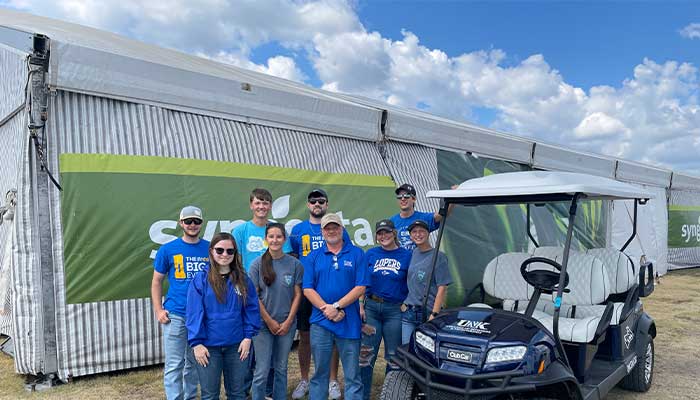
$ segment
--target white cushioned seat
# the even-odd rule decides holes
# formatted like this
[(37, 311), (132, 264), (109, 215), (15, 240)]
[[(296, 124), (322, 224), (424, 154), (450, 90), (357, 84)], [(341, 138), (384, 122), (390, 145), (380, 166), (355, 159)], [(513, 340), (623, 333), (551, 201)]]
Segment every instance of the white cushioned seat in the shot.
[[(586, 251), (586, 253), (594, 256), (603, 262), (611, 287), (610, 294), (623, 294), (630, 290), (636, 282), (636, 277), (634, 264), (626, 254), (614, 248), (594, 248)], [(591, 315), (599, 312), (601, 306), (604, 310), (605, 305), (597, 306), (583, 306), (577, 307), (576, 313), (584, 313), (581, 315)], [(613, 314), (611, 325), (618, 325), (620, 321), (621, 313), (624, 303), (613, 303), (615, 312)]]
[[(593, 307), (582, 313), (576, 312), (573, 318), (570, 318), (571, 306), (596, 306), (605, 301), (610, 291), (609, 277), (602, 262), (595, 256), (572, 251), (570, 255), (567, 269), (569, 276), (569, 292), (562, 295), (562, 305), (559, 321), (559, 335), (562, 340), (580, 343), (587, 343), (594, 340), (596, 329), (603, 315), (604, 306)], [(524, 312), (528, 301), (534, 292), (534, 288), (525, 282), (520, 273), (520, 267), (524, 261), (533, 256), (526, 253), (505, 253), (494, 258), (486, 267), (483, 278), (484, 290), (490, 295), (503, 300), (505, 309), (514, 310), (517, 301), (517, 312)], [(551, 296), (543, 294), (532, 316), (542, 323), (551, 332), (553, 328), (552, 316), (554, 309)], [(547, 257), (559, 262), (556, 252), (561, 256), (561, 249), (551, 248), (543, 248), (536, 256)], [(528, 270), (539, 269), (554, 270), (551, 266), (540, 262), (529, 265)]]

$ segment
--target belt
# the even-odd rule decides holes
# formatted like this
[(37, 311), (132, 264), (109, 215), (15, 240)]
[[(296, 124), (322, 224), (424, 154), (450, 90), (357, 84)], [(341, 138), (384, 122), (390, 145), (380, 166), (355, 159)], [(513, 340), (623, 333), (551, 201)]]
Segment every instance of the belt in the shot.
[(367, 297), (370, 299), (378, 303), (399, 304), (398, 303), (400, 302), (391, 302), (373, 294), (371, 294)]

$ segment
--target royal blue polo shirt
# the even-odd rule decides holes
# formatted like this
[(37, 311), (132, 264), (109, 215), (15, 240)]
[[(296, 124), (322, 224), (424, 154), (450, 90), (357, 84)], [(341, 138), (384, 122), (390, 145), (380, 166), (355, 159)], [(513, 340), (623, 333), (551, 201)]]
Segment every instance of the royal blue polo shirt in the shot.
[[(329, 251), (326, 243), (321, 248), (310, 253), (303, 261), (304, 266), (303, 289), (313, 289), (318, 293), (325, 303), (332, 304), (342, 298), (356, 286), (366, 286), (370, 284), (366, 258), (363, 250), (346, 241), (340, 252), (336, 255)], [(361, 321), (359, 309), (359, 302), (356, 301), (344, 308), (346, 315), (342, 320), (336, 323), (326, 318), (318, 308), (313, 307), (309, 323), (318, 325), (330, 331), (340, 338), (361, 339)]]
[(408, 295), (407, 274), (413, 252), (400, 247), (393, 250), (386, 250), (380, 246), (369, 249), (366, 254), (371, 283), (366, 292), (366, 296), (375, 295), (381, 297), (383, 300), (392, 303), (400, 303), (404, 301)]
[(394, 224), (401, 247), (402, 247), (408, 250), (412, 250), (416, 247), (410, 237), (410, 234), (408, 228), (415, 220), (423, 220), (429, 226), (429, 233), (437, 230), (440, 226), (440, 222), (435, 222), (434, 213), (415, 211), (410, 217), (406, 218), (401, 217), (400, 213), (399, 213), (389, 218)]

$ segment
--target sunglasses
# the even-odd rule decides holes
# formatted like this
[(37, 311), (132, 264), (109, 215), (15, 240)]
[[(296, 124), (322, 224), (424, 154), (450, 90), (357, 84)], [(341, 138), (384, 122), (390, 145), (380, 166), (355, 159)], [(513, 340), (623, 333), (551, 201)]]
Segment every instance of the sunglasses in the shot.
[(226, 248), (226, 249), (218, 247), (215, 247), (214, 249), (217, 255), (222, 255), (224, 252), (225, 251), (227, 255), (234, 255), (236, 252), (237, 251), (233, 248)]
[(186, 225), (190, 225), (192, 224), (196, 225), (200, 225), (202, 224), (202, 220), (201, 219), (193, 218), (188, 218), (181, 221)]
[(396, 199), (400, 200), (403, 199), (408, 199), (413, 197), (413, 195), (406, 193), (402, 194), (400, 194), (396, 195)]
[(327, 200), (328, 199), (320, 198), (311, 198), (313, 199), (308, 199), (308, 203), (313, 205), (318, 204), (322, 205), (326, 204)]

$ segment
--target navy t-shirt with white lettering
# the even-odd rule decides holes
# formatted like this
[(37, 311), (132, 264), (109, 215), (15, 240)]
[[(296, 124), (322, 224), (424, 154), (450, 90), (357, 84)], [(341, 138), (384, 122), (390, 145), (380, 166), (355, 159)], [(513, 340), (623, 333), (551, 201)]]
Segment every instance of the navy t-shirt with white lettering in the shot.
[(154, 262), (154, 267), (155, 271), (167, 275), (169, 287), (163, 305), (164, 309), (173, 314), (183, 317), (185, 317), (186, 313), (187, 294), (190, 282), (195, 276), (199, 272), (209, 266), (209, 241), (201, 239), (195, 244), (185, 243), (182, 238), (179, 238), (161, 246), (156, 255)]
[(398, 303), (403, 302), (408, 294), (407, 278), (407, 274), (413, 252), (401, 247), (393, 250), (386, 250), (380, 246), (368, 250), (366, 254), (371, 282), (370, 286), (366, 290), (367, 297), (374, 295), (380, 297), (385, 301), (392, 303)]
[(412, 250), (416, 247), (410, 237), (410, 233), (407, 228), (416, 220), (423, 220), (428, 225), (430, 233), (436, 230), (440, 227), (440, 222), (435, 222), (434, 213), (416, 211), (409, 217), (405, 218), (401, 217), (400, 213), (389, 218), (394, 224), (401, 247), (402, 247), (408, 250)]

